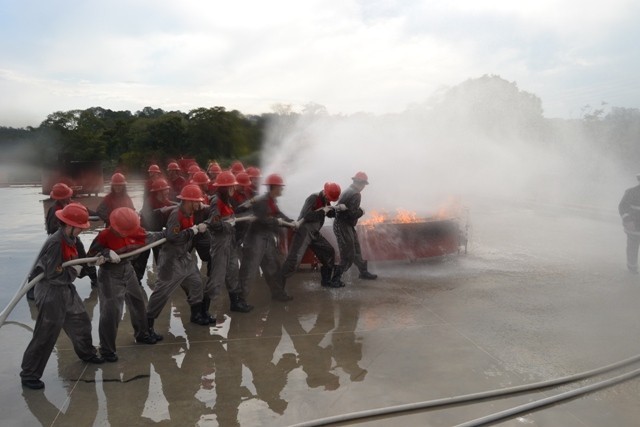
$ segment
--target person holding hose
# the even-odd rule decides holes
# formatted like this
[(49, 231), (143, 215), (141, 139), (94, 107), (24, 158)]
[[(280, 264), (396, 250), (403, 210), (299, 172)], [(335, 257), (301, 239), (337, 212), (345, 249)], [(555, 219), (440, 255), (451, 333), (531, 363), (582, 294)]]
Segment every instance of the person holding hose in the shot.
[(72, 342), (74, 350), (81, 360), (97, 364), (104, 362), (93, 345), (91, 333), (91, 321), (73, 283), (82, 269), (80, 265), (62, 267), (63, 262), (79, 258), (76, 243), (81, 232), (89, 227), (89, 215), (86, 207), (77, 203), (71, 203), (54, 213), (61, 223), (61, 227), (47, 239), (40, 252), (32, 275), (36, 276), (43, 272), (44, 276), (35, 286), (35, 303), (38, 308), (38, 314), (32, 338), (23, 356), (20, 375), (23, 386), (33, 389), (40, 389), (44, 387), (41, 377), (60, 333), (63, 328)]
[(239, 275), (239, 288), (243, 301), (246, 301), (250, 290), (250, 282), (258, 271), (258, 267), (261, 268), (273, 299), (286, 302), (294, 299), (285, 292), (282, 276), (282, 266), (276, 242), (279, 236), (279, 230), (281, 226), (297, 227), (296, 223), (280, 211), (277, 205), (277, 198), (282, 195), (284, 184), (282, 177), (277, 174), (271, 174), (266, 179), (264, 185), (268, 185), (268, 192), (247, 202), (247, 207), (250, 203), (256, 218), (250, 225), (244, 238), (242, 257)]
[(325, 217), (335, 218), (338, 206), (347, 208), (343, 205), (331, 206), (331, 202), (337, 201), (341, 192), (340, 186), (333, 182), (326, 182), (322, 191), (312, 194), (306, 199), (299, 216), (298, 221), (299, 226), (294, 234), (286, 260), (283, 266), (283, 280), (293, 275), (300, 263), (309, 246), (320, 262), (321, 285), (327, 287), (341, 287), (345, 285), (339, 280), (332, 281), (333, 272), (335, 267), (335, 250), (325, 237), (320, 234), (320, 230), (324, 224)]
[(235, 214), (231, 201), (237, 181), (233, 174), (229, 171), (224, 171), (216, 177), (216, 193), (212, 198), (209, 217), (205, 222), (209, 230), (211, 268), (205, 288), (203, 303), (204, 316), (209, 319), (209, 325), (216, 325), (216, 319), (208, 311), (211, 304), (215, 309), (221, 290), (225, 284), (230, 300), (230, 309), (234, 311), (247, 312), (251, 309), (242, 298), (238, 289), (238, 278), (239, 272), (238, 253), (235, 238)]
[[(59, 229), (61, 224), (55, 213), (62, 209), (71, 202), (73, 191), (70, 187), (63, 183), (57, 183), (52, 186), (52, 190), (49, 197), (56, 201), (48, 210), (46, 216), (46, 230), (48, 235), (52, 235)], [(91, 284), (92, 288), (97, 286), (97, 271), (95, 266), (84, 265), (79, 277), (80, 278), (86, 275), (90, 277)], [(81, 240), (77, 238), (76, 245), (79, 258), (86, 258), (86, 250)], [(34, 294), (35, 288), (30, 288), (27, 294), (27, 299), (34, 300)]]
[(153, 328), (156, 319), (168, 301), (170, 296), (177, 287), (183, 285), (188, 289), (188, 301), (191, 308), (191, 322), (201, 325), (208, 325), (209, 321), (202, 315), (203, 297), (203, 285), (201, 276), (190, 252), (195, 235), (206, 231), (208, 227), (204, 224), (195, 225), (194, 220), (194, 214), (199, 209), (204, 199), (201, 188), (196, 185), (190, 184), (185, 186), (178, 197), (182, 201), (179, 205), (171, 209), (166, 226), (166, 234), (167, 242), (161, 247), (158, 263), (158, 280), (149, 299), (147, 314), (150, 335), (159, 338)]
[(134, 209), (133, 203), (127, 192), (127, 182), (125, 176), (117, 171), (111, 178), (111, 191), (103, 199), (97, 207), (97, 214), (105, 223), (105, 227), (109, 227), (109, 216), (113, 210), (119, 207), (127, 207)]
[(140, 217), (133, 209), (122, 207), (114, 210), (110, 216), (110, 227), (103, 230), (96, 236), (89, 249), (89, 256), (102, 256), (110, 262), (101, 264), (99, 277), (98, 295), (100, 304), (99, 336), (100, 340), (100, 352), (105, 361), (114, 362), (118, 360), (116, 349), (116, 339), (119, 322), (122, 317), (123, 306), (126, 302), (136, 342), (147, 344), (155, 344), (163, 336), (150, 334), (146, 313), (146, 296), (137, 279), (135, 271), (129, 258), (121, 261), (120, 255), (134, 250), (164, 238), (164, 232), (147, 233), (140, 225)]
[(368, 262), (362, 259), (361, 251), (356, 229), (355, 228), (359, 218), (363, 216), (364, 212), (360, 207), (361, 199), (361, 191), (369, 184), (367, 174), (363, 172), (358, 172), (352, 179), (352, 184), (343, 192), (338, 201), (338, 205), (344, 205), (345, 208), (336, 213), (336, 217), (333, 226), (335, 235), (338, 243), (340, 254), (341, 264), (335, 268), (332, 280), (334, 287), (341, 281), (341, 277), (344, 272), (348, 271), (352, 264), (356, 265), (360, 272), (359, 277), (368, 280), (375, 280), (378, 276), (368, 271)]

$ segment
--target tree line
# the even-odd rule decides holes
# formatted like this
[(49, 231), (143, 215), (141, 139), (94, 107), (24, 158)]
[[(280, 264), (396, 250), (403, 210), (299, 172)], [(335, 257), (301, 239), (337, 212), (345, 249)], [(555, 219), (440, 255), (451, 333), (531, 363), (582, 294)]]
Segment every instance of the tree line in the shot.
[[(321, 116), (341, 120), (350, 118), (340, 115), (330, 116), (322, 105), (309, 103), (298, 114), (288, 105), (275, 105), (274, 112), (260, 115), (245, 115), (236, 110), (228, 111), (223, 107), (197, 108), (188, 112), (170, 111), (148, 107), (134, 113), (94, 107), (83, 110), (60, 111), (50, 114), (39, 126), (22, 129), (0, 127), (0, 148), (3, 154), (1, 163), (21, 163), (39, 167), (51, 167), (63, 161), (102, 161), (106, 171), (118, 167), (134, 172), (145, 171), (150, 162), (164, 163), (168, 158), (193, 157), (202, 165), (215, 158), (223, 167), (235, 159), (256, 165), (266, 140), (286, 136), (290, 129), (311, 116)], [(403, 112), (395, 115), (397, 121), (413, 120), (425, 122), (425, 126), (454, 130), (464, 128), (473, 133), (504, 141), (527, 140), (531, 143), (562, 146), (578, 155), (596, 148), (626, 169), (635, 170), (640, 162), (640, 109), (611, 107), (604, 103), (596, 109), (586, 105), (580, 119), (551, 119), (543, 117), (542, 101), (535, 95), (518, 89), (517, 85), (498, 76), (486, 75), (479, 78), (471, 79), (435, 95), (422, 105), (415, 105)], [(393, 123), (394, 115), (385, 115), (382, 119), (368, 114), (371, 123)], [(567, 140), (573, 141), (568, 149)]]

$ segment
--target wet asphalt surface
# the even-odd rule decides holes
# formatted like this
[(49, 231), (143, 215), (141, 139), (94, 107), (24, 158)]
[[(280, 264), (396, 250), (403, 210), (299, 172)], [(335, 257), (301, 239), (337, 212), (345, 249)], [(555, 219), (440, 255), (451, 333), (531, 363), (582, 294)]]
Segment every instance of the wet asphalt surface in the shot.
[[(256, 279), (250, 301), (257, 308), (250, 314), (229, 313), (225, 298), (216, 313), (225, 322), (214, 329), (190, 324), (185, 296), (178, 290), (155, 326), (166, 338), (155, 346), (135, 344), (126, 312), (117, 339), (119, 362), (90, 366), (78, 360), (63, 332), (42, 378), (47, 387), (41, 392), (21, 388), (19, 377), (20, 362), (35, 323), (36, 310), (23, 299), (1, 329), (0, 417), (6, 426), (201, 425), (284, 426), (334, 415), (466, 394), (557, 378), (606, 365), (639, 354), (640, 309), (640, 278), (626, 271), (623, 235), (615, 210), (485, 202), (471, 206), (469, 253), (429, 261), (371, 263), (371, 269), (381, 276), (375, 281), (361, 281), (353, 270), (345, 289), (323, 289), (317, 272), (302, 271), (287, 283), (294, 300), (288, 303), (271, 302), (262, 279)], [(24, 278), (45, 237), (40, 188), (0, 188), (1, 231), (4, 237), (0, 243), (0, 305), (4, 308)], [(610, 388), (500, 422), (506, 426), (638, 426), (640, 407), (637, 403), (640, 380), (634, 379)], [(583, 381), (575, 384), (476, 403), (364, 420), (360, 424), (380, 426), (449, 426), (593, 382)], [(86, 277), (75, 282), (92, 318), (94, 342), (96, 346), (99, 305)], [(155, 281), (151, 263), (145, 289)], [(86, 244), (94, 237), (91, 233), (82, 236)]]

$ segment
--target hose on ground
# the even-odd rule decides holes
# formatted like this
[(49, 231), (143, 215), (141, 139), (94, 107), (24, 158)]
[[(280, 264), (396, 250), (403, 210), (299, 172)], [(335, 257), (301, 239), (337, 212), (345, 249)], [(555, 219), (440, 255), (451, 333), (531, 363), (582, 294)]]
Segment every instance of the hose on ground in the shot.
[[(593, 377), (640, 361), (640, 354), (596, 369), (555, 379), (512, 387), (432, 400), (361, 411), (327, 417), (295, 424), (290, 427), (304, 427), (321, 426), (343, 422), (363, 419), (378, 416), (395, 414), (418, 410), (431, 409), (455, 404), (468, 403), (485, 399), (505, 396), (513, 394), (552, 387)], [(617, 382), (630, 379), (625, 377)], [(640, 369), (639, 371), (634, 376), (640, 374)]]

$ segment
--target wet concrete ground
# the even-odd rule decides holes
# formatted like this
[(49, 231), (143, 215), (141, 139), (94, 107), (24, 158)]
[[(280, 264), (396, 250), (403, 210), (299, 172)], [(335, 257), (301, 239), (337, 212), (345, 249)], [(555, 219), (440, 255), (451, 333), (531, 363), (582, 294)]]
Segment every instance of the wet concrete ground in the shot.
[[(226, 299), (217, 316), (226, 320), (218, 329), (188, 323), (188, 307), (179, 289), (155, 325), (166, 338), (155, 346), (134, 344), (128, 317), (121, 324), (118, 339), (118, 363), (89, 366), (77, 359), (66, 336), (62, 333), (43, 377), (45, 391), (22, 389), (19, 378), (20, 362), (34, 326), (35, 309), (22, 300), (1, 330), (0, 417), (6, 426), (202, 425), (283, 426), (339, 414), (447, 397), (547, 380), (599, 367), (640, 353), (637, 336), (640, 329), (640, 278), (626, 272), (624, 257), (625, 240), (614, 209), (606, 211), (525, 205), (478, 204), (472, 207), (469, 254), (431, 262), (373, 264), (371, 269), (381, 275), (377, 281), (361, 281), (354, 275), (344, 289), (321, 289), (317, 272), (300, 272), (287, 285), (295, 300), (286, 304), (269, 300), (262, 278), (256, 280), (250, 302), (257, 307), (251, 314), (229, 313)], [(0, 211), (2, 215), (0, 251), (0, 305), (4, 307), (20, 284), (45, 237), (38, 188), (0, 188)], [(637, 401), (640, 380), (634, 380), (500, 423), (506, 426), (636, 426), (640, 417)], [(572, 385), (535, 393), (434, 410), (364, 420), (363, 426), (449, 426), (576, 387)], [(97, 346), (98, 301), (86, 278), (75, 282), (93, 320), (93, 336)], [(89, 243), (93, 237), (90, 233), (82, 238)]]

